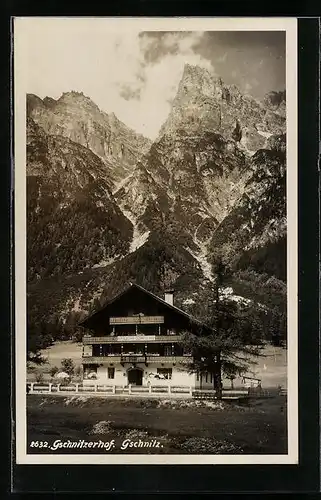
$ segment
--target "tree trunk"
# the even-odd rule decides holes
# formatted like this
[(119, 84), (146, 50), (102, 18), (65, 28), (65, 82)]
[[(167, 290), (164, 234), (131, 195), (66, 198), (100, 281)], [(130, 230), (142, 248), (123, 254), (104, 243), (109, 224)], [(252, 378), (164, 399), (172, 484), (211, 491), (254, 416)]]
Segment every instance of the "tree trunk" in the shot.
[(217, 361), (215, 364), (215, 370), (213, 380), (214, 385), (214, 389), (216, 393), (216, 397), (220, 399), (222, 398), (222, 389), (221, 370), (221, 361), (220, 352), (217, 356)]

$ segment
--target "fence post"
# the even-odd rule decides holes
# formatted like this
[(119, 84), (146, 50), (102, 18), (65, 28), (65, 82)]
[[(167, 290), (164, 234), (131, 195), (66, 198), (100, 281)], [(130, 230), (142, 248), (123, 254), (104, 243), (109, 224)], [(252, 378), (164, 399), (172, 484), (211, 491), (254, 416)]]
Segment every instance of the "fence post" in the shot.
[(192, 396), (192, 386), (190, 386), (189, 391), (189, 395)]
[(51, 393), (52, 391), (52, 383), (49, 383), (48, 392)]
[(34, 391), (34, 382), (32, 382), (30, 388), (30, 392), (33, 393)]
[(129, 384), (129, 387), (128, 394), (132, 394), (131, 389), (131, 384)]
[(149, 392), (151, 395), (152, 391), (152, 387), (153, 386), (149, 385)]
[(114, 385), (113, 384), (112, 389), (113, 394), (116, 394), (116, 385)]
[(75, 392), (78, 393), (79, 391), (79, 383), (74, 384), (76, 385)]
[(57, 384), (57, 392), (60, 392), (60, 384)]
[(97, 392), (97, 383), (95, 383), (94, 387), (94, 391)]

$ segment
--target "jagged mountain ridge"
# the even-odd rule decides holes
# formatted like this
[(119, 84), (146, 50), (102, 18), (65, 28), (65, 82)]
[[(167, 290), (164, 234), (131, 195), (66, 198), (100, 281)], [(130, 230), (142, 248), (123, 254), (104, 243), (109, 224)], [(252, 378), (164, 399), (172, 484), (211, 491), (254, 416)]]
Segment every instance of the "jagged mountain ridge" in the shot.
[(278, 135), (285, 132), (284, 100), (279, 97), (278, 106), (274, 103), (276, 99), (272, 100), (275, 93), (272, 92), (265, 97), (264, 102), (260, 102), (249, 95), (242, 94), (236, 85), (225, 85), (221, 78), (214, 77), (208, 70), (186, 64), (182, 78), (180, 82), (176, 96), (172, 104), (172, 111), (160, 130), (160, 137), (166, 134), (176, 133), (181, 130), (183, 134), (193, 134), (200, 128), (204, 130), (214, 130), (228, 140), (232, 139), (236, 121), (240, 122), (242, 134), (241, 143), (246, 150), (252, 152), (265, 147), (267, 137), (271, 135)]
[[(128, 135), (127, 149), (135, 151), (137, 160), (130, 163), (111, 163), (110, 156), (100, 157), (107, 147), (106, 131), (110, 125), (110, 115), (104, 115), (92, 102), (79, 93), (65, 93), (59, 101), (47, 98), (43, 100), (28, 95), (28, 113), (41, 127), (33, 134), (42, 133), (55, 152), (39, 163), (32, 157), (35, 146), (29, 143), (28, 169), (36, 173), (49, 167), (49, 171), (55, 168), (56, 159), (67, 146), (75, 151), (66, 160), (60, 160), (59, 175), (50, 174), (41, 180), (49, 192), (57, 192), (64, 180), (66, 163), (73, 162), (71, 156), (90, 154), (79, 169), (85, 172), (90, 164), (99, 173), (98, 180), (80, 186), (76, 176), (65, 183), (64, 195), (68, 208), (58, 215), (57, 210), (42, 212), (31, 219), (29, 262), (33, 262), (31, 277), (39, 280), (30, 287), (34, 292), (47, 286), (55, 288), (54, 295), (60, 294), (58, 314), (66, 314), (68, 310), (87, 310), (93, 297), (105, 299), (107, 292), (120, 286), (123, 280), (133, 279), (154, 290), (161, 279), (160, 268), (167, 267), (179, 293), (190, 293), (201, 285), (204, 278), (212, 279), (211, 262), (218, 246), (227, 255), (232, 255), (236, 268), (247, 252), (263, 248), (284, 238), (285, 230), (284, 223), (275, 230), (271, 241), (268, 225), (273, 208), (266, 211), (265, 221), (255, 224), (245, 236), (243, 227), (246, 217), (251, 218), (251, 210), (246, 204), (248, 192), (258, 199), (270, 190), (271, 196), (266, 202), (273, 205), (274, 201), (270, 183), (262, 184), (256, 177), (260, 171), (264, 180), (266, 166), (272, 160), (284, 165), (285, 158), (273, 154), (284, 147), (283, 133), (285, 126), (281, 100), (277, 107), (271, 98), (266, 106), (247, 96), (242, 96), (235, 87), (228, 87), (199, 68), (186, 67), (171, 113), (161, 130), (159, 137), (152, 145), (135, 139), (132, 146)], [(96, 193), (101, 193), (97, 200), (108, 205), (107, 214), (113, 213), (111, 232), (105, 231), (111, 221), (109, 216), (100, 217), (99, 230), (86, 236), (86, 229), (92, 225), (85, 214), (89, 199), (90, 212), (96, 201)], [(49, 235), (37, 237), (37, 226), (43, 231), (45, 225), (56, 228), (53, 232), (63, 240), (63, 249), (68, 244), (68, 251), (60, 258), (48, 245)], [(282, 169), (275, 167), (275, 185), (281, 184), (277, 197), (279, 206), (278, 221), (282, 221), (282, 209), (285, 213)], [(29, 209), (32, 214), (37, 208), (37, 184), (31, 179)], [(83, 125), (87, 122), (96, 126), (94, 133), (86, 136)], [(84, 215), (78, 230), (70, 233), (80, 212)], [(39, 251), (42, 256), (41, 272), (36, 271)], [(235, 135), (236, 123), (239, 123), (241, 137)], [(66, 289), (62, 284), (66, 279), (73, 285)], [(86, 287), (86, 299), (78, 305)], [(96, 207), (94, 211), (100, 214), (104, 207)], [(234, 215), (243, 210), (244, 218)], [(77, 263), (73, 263), (73, 255), (79, 256)], [(78, 125), (79, 109), (83, 107)], [(259, 196), (258, 185), (263, 189)], [(54, 280), (59, 275), (64, 279)], [(245, 246), (253, 240), (252, 246)], [(122, 141), (117, 140), (118, 148)]]
[(109, 176), (115, 185), (125, 177), (130, 174), (134, 166), (139, 159), (150, 147), (152, 141), (137, 133), (118, 120), (114, 113), (108, 114), (100, 110), (98, 106), (88, 97), (82, 93), (73, 91), (64, 93), (57, 101), (47, 97), (43, 100), (32, 94), (27, 94), (27, 114), (49, 134), (63, 136), (92, 150), (106, 165)]
[(285, 133), (285, 119), (279, 107), (283, 104), (282, 97), (278, 95), (278, 108), (270, 95), (266, 97), (267, 106), (249, 96), (243, 96), (235, 86), (226, 86), (221, 79), (213, 77), (207, 70), (186, 65), (170, 114), (162, 127), (158, 138), (115, 194), (118, 205), (130, 215), (132, 220), (141, 231), (152, 230), (154, 221), (160, 218), (173, 225), (177, 232), (177, 222), (182, 228), (178, 231), (185, 234), (186, 241), (196, 259), (205, 266), (212, 233), (230, 212), (243, 194), (256, 168), (256, 164), (252, 160), (252, 156), (260, 149), (270, 150), (279, 148), (275, 141)]

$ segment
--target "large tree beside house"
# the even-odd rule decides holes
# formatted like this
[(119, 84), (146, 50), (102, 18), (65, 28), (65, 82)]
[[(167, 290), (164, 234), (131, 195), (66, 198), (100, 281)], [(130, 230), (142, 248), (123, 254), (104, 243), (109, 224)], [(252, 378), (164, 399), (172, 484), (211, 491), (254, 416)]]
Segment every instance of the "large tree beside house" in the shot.
[(191, 352), (189, 370), (197, 373), (200, 380), (204, 380), (204, 374), (212, 373), (213, 388), (221, 395), (222, 383), (221, 379), (222, 374), (229, 378), (241, 375), (247, 372), (255, 357), (260, 356), (263, 345), (264, 334), (257, 307), (243, 306), (226, 298), (223, 292), (230, 273), (228, 268), (219, 257), (214, 265), (215, 281), (205, 303), (202, 304), (202, 317), (207, 328), (202, 327), (196, 332), (185, 332), (182, 338), (182, 346)]

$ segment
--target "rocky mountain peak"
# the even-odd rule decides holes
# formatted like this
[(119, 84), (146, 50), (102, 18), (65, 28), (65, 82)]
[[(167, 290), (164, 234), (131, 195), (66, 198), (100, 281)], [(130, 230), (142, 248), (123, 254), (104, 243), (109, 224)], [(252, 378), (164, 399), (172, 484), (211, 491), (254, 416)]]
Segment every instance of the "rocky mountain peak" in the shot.
[(65, 92), (64, 91), (59, 99), (59, 101), (63, 101), (67, 102), (68, 100), (72, 100), (82, 102), (80, 101), (86, 102), (91, 101), (90, 97), (87, 96), (82, 92), (75, 91), (71, 90), (72, 91)]
[(87, 96), (82, 92), (71, 91), (69, 92), (64, 92), (61, 96), (57, 101), (57, 108), (64, 108), (68, 107), (69, 109), (78, 108), (77, 114), (80, 116), (83, 114), (87, 116), (92, 114), (97, 115), (103, 114), (98, 105), (88, 96)]
[(43, 100), (43, 104), (48, 108), (53, 108), (57, 103), (57, 101), (51, 97), (46, 96)]
[[(228, 85), (218, 76), (202, 67), (186, 64), (178, 88), (176, 96), (173, 101), (170, 115), (160, 130), (159, 139), (165, 135), (173, 136), (177, 135), (194, 136), (210, 132), (218, 133), (228, 140), (235, 140), (247, 154), (251, 155), (258, 149), (266, 146), (266, 142), (269, 136), (283, 134), (285, 130), (285, 113), (282, 113), (282, 97), (277, 93), (270, 93), (262, 103), (251, 96), (243, 94), (235, 84)], [(237, 126), (237, 133), (234, 131)]]
[(39, 110), (47, 107), (44, 101), (36, 95), (28, 93), (26, 97), (26, 99), (27, 117), (32, 115), (33, 111), (38, 109)]
[(244, 94), (234, 85), (228, 85), (205, 68), (186, 64), (170, 113), (157, 140), (153, 143), (125, 125), (113, 114), (102, 111), (91, 99), (80, 92), (66, 92), (57, 100), (47, 96), (43, 100), (30, 93), (27, 98), (28, 251), (29, 281), (33, 296), (30, 302), (38, 312), (40, 302), (43, 308), (40, 316), (47, 318), (54, 310), (56, 315), (63, 317), (71, 311), (84, 311), (93, 299), (119, 287), (128, 277), (151, 289), (158, 286), (160, 268), (169, 266), (175, 276), (177, 286), (184, 294), (203, 290), (213, 278), (213, 263), (217, 255), (222, 255), (234, 269), (246, 269), (248, 265), (283, 278), (282, 260), (286, 229), (285, 210), (285, 120), (280, 110), (285, 103), (281, 95), (270, 94), (262, 103)]
[(216, 82), (214, 78), (214, 74), (212, 74), (206, 69), (202, 67), (188, 64), (185, 64), (183, 74), (180, 83), (178, 91), (178, 95), (182, 92), (192, 91), (195, 92), (201, 91), (205, 95), (212, 95), (215, 90), (215, 83), (219, 83), (218, 81)]
[(136, 163), (151, 145), (151, 141), (128, 127), (117, 118), (113, 113), (108, 114), (100, 109), (92, 100), (82, 92), (71, 91), (64, 92), (57, 101), (47, 96), (44, 100), (32, 94), (27, 95), (27, 114), (50, 135), (57, 135), (65, 137), (89, 149), (104, 162), (115, 185), (120, 182), (131, 173)]
[(198, 103), (202, 100), (211, 99), (215, 98), (220, 100), (224, 94), (224, 90), (226, 87), (222, 79), (214, 74), (214, 73), (203, 67), (186, 64), (179, 84), (176, 96), (173, 102), (173, 108), (183, 106), (188, 106), (195, 102)]

